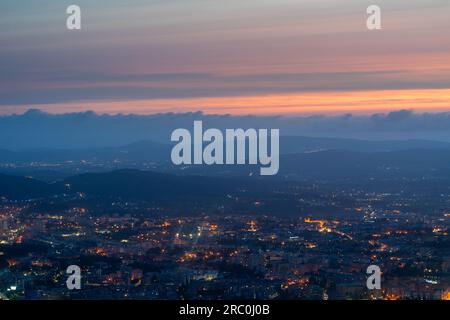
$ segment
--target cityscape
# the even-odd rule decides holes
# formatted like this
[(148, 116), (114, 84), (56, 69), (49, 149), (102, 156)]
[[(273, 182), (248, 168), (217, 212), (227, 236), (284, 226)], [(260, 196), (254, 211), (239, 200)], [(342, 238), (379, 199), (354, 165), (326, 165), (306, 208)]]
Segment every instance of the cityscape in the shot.
[[(53, 310), (45, 301), (71, 302), (108, 301), (126, 314), (138, 304), (186, 317), (227, 316), (224, 309), (229, 306), (231, 316), (266, 316), (310, 304), (314, 309), (340, 301), (369, 301), (368, 313), (387, 301), (450, 301), (450, 0), (258, 0), (197, 0), (159, 1), (125, 0), (30, 1), (0, 0), (0, 304), (27, 311), (18, 304), (35, 304)], [(67, 310), (86, 310), (70, 305)]]
[[(47, 198), (12, 200), (2, 197), (0, 212), (0, 291), (2, 299), (92, 299), (215, 300), (240, 299), (285, 300), (402, 299), (411, 300), (426, 299), (437, 300), (450, 298), (450, 256), (449, 251), (450, 195), (440, 195), (436, 198), (418, 194), (410, 195), (348, 190), (320, 191), (332, 187), (318, 186), (306, 191), (295, 184), (281, 189), (274, 183), (272, 194), (266, 198), (247, 190), (224, 195), (222, 200), (198, 202), (194, 205), (176, 201), (163, 204), (157, 201), (117, 200), (107, 203), (107, 198), (91, 197), (83, 192), (71, 192), (66, 184), (67, 192)], [(82, 271), (82, 290), (68, 290), (66, 268), (71, 265), (79, 265)], [(380, 290), (369, 290), (366, 285), (367, 267), (376, 264), (382, 271), (382, 286)], [(291, 204), (294, 198), (296, 215), (282, 215), (279, 201)]]

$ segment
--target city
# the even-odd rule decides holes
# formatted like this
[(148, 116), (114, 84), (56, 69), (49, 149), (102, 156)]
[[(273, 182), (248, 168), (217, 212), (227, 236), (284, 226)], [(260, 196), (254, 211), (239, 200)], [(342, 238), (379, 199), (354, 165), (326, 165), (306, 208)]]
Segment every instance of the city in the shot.
[[(378, 313), (377, 320), (393, 313), (377, 306), (426, 306), (428, 315), (450, 300), (450, 21), (450, 0), (256, 0), (194, 0), (160, 1), (128, 0), (26, 1), (0, 0), (0, 309), (11, 307), (15, 315), (33, 305), (61, 317), (83, 313), (77, 318), (86, 317), (85, 305), (94, 305), (104, 320), (106, 309), (127, 319), (141, 306), (149, 317), (161, 310), (164, 318), (272, 318), (282, 312), (301, 317), (305, 305), (324, 318), (357, 316), (361, 318)], [(362, 313), (352, 311), (355, 304), (368, 306)], [(54, 311), (57, 304), (65, 309), (63, 313)], [(343, 306), (341, 315), (333, 308)]]
[[(450, 266), (449, 241), (450, 212), (440, 211), (427, 215), (407, 211), (401, 199), (396, 199), (392, 207), (382, 207), (385, 194), (367, 194), (357, 200), (358, 207), (342, 208), (342, 213), (334, 215), (307, 214), (296, 217), (278, 217), (258, 214), (248, 215), (227, 213), (194, 215), (188, 211), (184, 217), (165, 216), (165, 208), (133, 203), (114, 203), (110, 214), (80, 207), (56, 210), (67, 200), (55, 199), (56, 206), (49, 210), (41, 209), (40, 200), (14, 201), (3, 200), (0, 212), (0, 269), (1, 297), (9, 299), (155, 299), (311, 299), (316, 300), (339, 299), (450, 299)], [(66, 286), (66, 267), (78, 264), (82, 270), (82, 290), (69, 291)], [(381, 290), (368, 290), (366, 286), (367, 266), (379, 265), (383, 273)]]

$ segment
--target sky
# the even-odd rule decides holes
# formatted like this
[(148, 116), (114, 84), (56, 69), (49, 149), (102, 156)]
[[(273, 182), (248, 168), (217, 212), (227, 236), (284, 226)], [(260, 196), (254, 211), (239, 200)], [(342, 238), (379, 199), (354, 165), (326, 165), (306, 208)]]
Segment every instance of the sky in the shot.
[[(14, 0), (1, 0), (0, 8), (0, 114), (21, 113), (32, 107), (53, 113), (93, 110), (99, 113), (124, 113), (151, 114), (163, 112), (181, 112), (202, 111), (207, 114), (263, 115), (332, 114), (365, 114), (404, 109), (422, 112), (450, 112), (450, 2), (446, 0), (229, 0), (53, 0), (18, 1)], [(82, 12), (82, 30), (70, 31), (66, 29), (66, 8), (73, 4), (80, 5)], [(369, 31), (366, 26), (366, 8), (374, 3), (382, 9), (382, 30)]]

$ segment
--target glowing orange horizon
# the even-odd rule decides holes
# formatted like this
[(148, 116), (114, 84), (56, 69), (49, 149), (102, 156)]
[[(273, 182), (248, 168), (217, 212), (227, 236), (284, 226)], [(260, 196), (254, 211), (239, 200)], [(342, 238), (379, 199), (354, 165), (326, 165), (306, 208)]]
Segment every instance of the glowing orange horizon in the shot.
[(31, 106), (53, 113), (76, 112), (90, 110), (100, 113), (114, 114), (118, 113), (151, 114), (169, 112), (189, 112), (202, 111), (206, 114), (259, 115), (285, 115), (308, 114), (341, 114), (345, 113), (364, 114), (380, 112), (387, 112), (392, 110), (407, 109), (422, 112), (429, 112), (450, 111), (450, 89), (415, 89), (413, 90), (389, 90), (367, 91), (337, 92), (315, 92), (229, 97), (212, 97), (169, 99), (139, 100), (124, 101), (78, 102), (40, 106), (42, 105)]

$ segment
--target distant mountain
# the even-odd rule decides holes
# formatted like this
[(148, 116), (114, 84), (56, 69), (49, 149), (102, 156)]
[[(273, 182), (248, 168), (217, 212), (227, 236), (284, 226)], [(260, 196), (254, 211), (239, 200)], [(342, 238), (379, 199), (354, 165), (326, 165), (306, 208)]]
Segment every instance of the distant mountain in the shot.
[[(10, 175), (0, 174), (0, 196), (12, 199), (24, 199), (44, 197), (60, 193), (82, 192), (92, 196), (148, 200), (163, 199), (176, 201), (183, 198), (201, 199), (207, 197), (224, 197), (229, 194), (233, 195), (247, 191), (254, 194), (263, 195), (273, 191), (273, 187), (286, 185), (290, 181), (306, 180), (311, 181), (341, 181), (362, 182), (371, 180), (426, 181), (435, 181), (446, 186), (450, 180), (450, 150), (417, 149), (409, 150), (374, 152), (363, 152), (340, 150), (312, 151), (301, 153), (282, 155), (280, 159), (280, 170), (278, 175), (273, 177), (259, 177), (259, 166), (239, 166), (235, 165), (166, 167), (164, 173), (126, 169), (113, 171), (81, 174), (72, 176), (56, 183), (47, 183), (34, 179)], [(137, 145), (137, 151), (144, 145)], [(72, 186), (68, 190), (66, 184)]]
[[(280, 180), (326, 180), (330, 181), (346, 179), (351, 180), (361, 180), (374, 178), (383, 179), (390, 179), (413, 178), (418, 179), (427, 178), (450, 179), (450, 150), (414, 149), (416, 150), (383, 151), (379, 152), (367, 152), (340, 150), (328, 150), (310, 151), (302, 153), (284, 154), (280, 156), (280, 168), (279, 173), (271, 178)], [(259, 177), (260, 165), (216, 165), (212, 166), (198, 165), (175, 167), (171, 168), (172, 172), (187, 175), (224, 176), (229, 177), (243, 177), (248, 176)]]
[(450, 178), (450, 150), (407, 150), (387, 152), (360, 152), (337, 150), (327, 150), (329, 151), (313, 152), (300, 154), (282, 155), (280, 163), (280, 174), (305, 179), (323, 179), (330, 180), (337, 179), (400, 178), (406, 177), (409, 178)]
[(410, 150), (374, 152), (362, 152), (339, 150), (332, 150), (282, 155), (280, 159), (280, 171), (278, 175), (273, 177), (259, 177), (259, 165), (252, 166), (248, 165), (219, 165), (215, 166), (197, 165), (174, 167), (169, 171), (178, 175), (135, 170), (120, 170), (111, 172), (80, 175), (69, 178), (65, 181), (74, 185), (78, 190), (97, 193), (104, 189), (111, 194), (129, 192), (123, 189), (129, 189), (130, 194), (163, 194), (167, 193), (178, 194), (189, 194), (199, 191), (205, 194), (220, 192), (224, 193), (241, 188), (250, 188), (254, 190), (265, 190), (259, 181), (271, 181), (310, 180), (337, 180), (398, 179), (450, 179), (450, 150)]
[(78, 161), (116, 161), (136, 161), (145, 162), (153, 161), (164, 162), (170, 160), (170, 153), (171, 147), (160, 143), (149, 141), (142, 141), (120, 147), (97, 148), (87, 149), (35, 149), (23, 151), (18, 151), (0, 150), (0, 162), (55, 162)]
[[(0, 163), (29, 162), (66, 162), (73, 161), (77, 162), (84, 161), (109, 162), (135, 162), (139, 163), (148, 162), (154, 162), (162, 164), (166, 164), (170, 163), (170, 155), (173, 144), (169, 143), (165, 144), (146, 140), (118, 147), (79, 149), (36, 149), (16, 152), (3, 149), (0, 149)], [(339, 150), (369, 152), (390, 151), (395, 151), (415, 149), (434, 150), (450, 150), (450, 143), (444, 142), (421, 140), (403, 140), (371, 141), (352, 139), (326, 138), (320, 138), (296, 136), (286, 136), (280, 138), (280, 154), (290, 154), (310, 152), (330, 150)]]
[(288, 154), (328, 150), (342, 150), (367, 152), (390, 151), (395, 151), (415, 149), (425, 149), (450, 150), (450, 143), (437, 141), (423, 140), (387, 140), (379, 141), (337, 138), (323, 138), (296, 136), (287, 136), (281, 137), (280, 146), (280, 152), (283, 154)]

